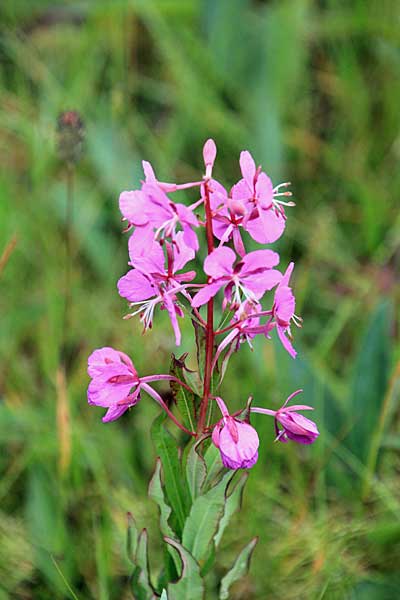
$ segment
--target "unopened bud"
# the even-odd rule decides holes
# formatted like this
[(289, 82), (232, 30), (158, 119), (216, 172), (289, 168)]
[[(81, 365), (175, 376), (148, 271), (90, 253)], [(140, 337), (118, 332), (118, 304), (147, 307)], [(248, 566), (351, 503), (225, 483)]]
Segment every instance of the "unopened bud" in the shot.
[(210, 138), (205, 142), (203, 149), (203, 157), (206, 168), (206, 176), (205, 174), (206, 179), (211, 179), (212, 170), (215, 160), (217, 151), (216, 146), (214, 140)]

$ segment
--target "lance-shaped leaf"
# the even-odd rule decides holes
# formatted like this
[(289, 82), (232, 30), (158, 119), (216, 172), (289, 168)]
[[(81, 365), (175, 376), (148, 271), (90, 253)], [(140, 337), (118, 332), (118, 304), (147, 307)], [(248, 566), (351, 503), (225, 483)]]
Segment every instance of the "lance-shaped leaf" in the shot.
[[(192, 431), (196, 431), (196, 411), (201, 399), (195, 394), (179, 384), (179, 383), (173, 380), (170, 383), (171, 392), (175, 402), (184, 421), (185, 426)], [(176, 358), (174, 354), (171, 354), (170, 374), (180, 380), (186, 382), (186, 374), (187, 368), (185, 365), (186, 354), (179, 358)]]
[[(171, 514), (171, 508), (166, 502), (162, 485), (161, 476), (161, 460), (157, 457), (155, 470), (149, 485), (148, 493), (150, 498), (152, 498), (158, 505), (160, 512), (160, 529), (163, 535), (173, 539), (177, 537), (168, 522)], [(180, 566), (180, 561), (175, 550), (169, 545), (168, 548), (176, 568), (177, 572), (179, 572)]]
[(183, 530), (186, 517), (188, 515), (190, 503), (189, 498), (189, 493), (178, 452), (178, 445), (176, 440), (164, 426), (165, 415), (161, 414), (154, 422), (152, 429), (152, 435), (156, 450), (161, 460), (163, 471), (165, 488), (169, 504), (173, 511), (173, 517), (171, 525), (174, 531), (180, 536)]
[(223, 467), (219, 450), (213, 445), (215, 444), (210, 444), (204, 455), (204, 459), (206, 464), (206, 472), (207, 470), (206, 478), (204, 482), (202, 487), (204, 491), (208, 490), (212, 485), (217, 478), (225, 468)]
[(223, 534), (233, 514), (240, 509), (242, 501), (244, 486), (248, 478), (249, 474), (248, 472), (243, 472), (237, 481), (232, 483), (230, 487), (234, 486), (232, 491), (229, 490), (229, 495), (226, 499), (224, 513), (222, 518), (219, 523), (219, 527), (217, 533), (214, 538), (215, 545), (218, 546), (221, 540)]
[(203, 566), (213, 548), (213, 538), (217, 531), (220, 520), (224, 513), (227, 487), (233, 476), (233, 472), (227, 472), (220, 482), (203, 495), (198, 497), (193, 504), (189, 515), (185, 523), (182, 538), (182, 543), (185, 548), (190, 551), (199, 564)]
[(200, 568), (197, 562), (191, 554), (177, 541), (167, 537), (164, 537), (165, 541), (179, 552), (182, 564), (180, 579), (175, 583), (170, 583), (167, 588), (168, 600), (203, 600), (204, 596), (204, 586), (203, 581), (200, 575)]
[(148, 560), (148, 538), (146, 529), (143, 529), (138, 538), (137, 546), (134, 563), (136, 564), (132, 576), (132, 589), (135, 600), (151, 600), (154, 596), (154, 591), (150, 582), (150, 578)]
[(203, 438), (191, 445), (187, 456), (186, 465), (186, 476), (192, 501), (192, 502), (199, 496), (202, 484), (203, 484), (206, 476), (206, 465), (203, 457), (198, 453), (199, 445), (203, 442)]
[(196, 318), (192, 318), (192, 323), (194, 328), (195, 334), (196, 348), (198, 368), (199, 374), (202, 381), (204, 380), (205, 358), (206, 337), (205, 328), (197, 322)]
[(232, 567), (224, 577), (221, 582), (219, 600), (228, 600), (230, 587), (237, 581), (247, 574), (250, 564), (251, 557), (258, 540), (257, 536), (241, 551)]
[(163, 589), (160, 599), (161, 600), (168, 600), (168, 598), (167, 593), (165, 589)]
[(129, 511), (127, 514), (128, 525), (127, 534), (127, 551), (128, 557), (133, 564), (135, 561), (138, 539), (138, 533), (135, 520)]

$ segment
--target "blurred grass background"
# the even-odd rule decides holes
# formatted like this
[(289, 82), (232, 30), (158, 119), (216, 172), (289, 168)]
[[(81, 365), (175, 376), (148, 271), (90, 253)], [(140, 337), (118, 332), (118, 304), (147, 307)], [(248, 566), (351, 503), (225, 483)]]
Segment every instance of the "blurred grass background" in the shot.
[[(277, 406), (295, 387), (304, 387), (303, 402), (313, 405), (322, 436), (312, 448), (274, 446), (272, 423), (259, 416), (254, 420), (263, 440), (259, 462), (252, 471), (238, 523), (228, 532), (220, 559), (220, 575), (251, 536), (260, 535), (249, 578), (236, 588), (232, 599), (388, 599), (400, 598), (400, 478), (399, 395), (400, 385), (399, 304), (400, 222), (398, 204), (400, 185), (400, 6), (397, 0), (99, 0), (95, 1), (3, 0), (0, 7), (0, 372), (0, 598), (46, 599), (74, 598), (117, 599), (130, 597), (125, 549), (126, 510), (133, 512), (140, 526), (149, 525), (154, 558), (161, 555), (156, 508), (145, 496), (154, 459), (148, 426), (158, 411), (146, 401), (116, 424), (102, 425), (100, 410), (86, 406), (86, 358), (93, 348), (109, 344), (131, 353), (140, 373), (165, 372), (174, 346), (170, 329), (162, 313), (156, 316), (156, 329), (142, 337), (139, 323), (121, 320), (127, 306), (116, 292), (116, 281), (127, 269), (127, 239), (121, 233), (117, 201), (120, 190), (133, 188), (141, 178), (140, 159), (151, 160), (161, 180), (193, 180), (202, 171), (201, 150), (204, 140), (212, 135), (219, 148), (215, 177), (230, 185), (239, 178), (239, 151), (247, 147), (275, 181), (292, 180), (297, 207), (291, 209), (286, 234), (279, 244), (283, 264), (296, 259), (295, 290), (305, 329), (295, 332), (299, 358), (294, 362), (272, 343), (258, 342), (253, 354), (246, 348), (232, 360), (223, 396), (237, 407), (253, 392), (258, 404)], [(63, 110), (78, 110), (86, 124), (85, 156), (76, 171), (73, 233), (72, 314), (68, 337), (71, 354), (68, 382), (63, 381), (60, 354), (64, 300), (66, 172), (55, 151), (56, 116)]]

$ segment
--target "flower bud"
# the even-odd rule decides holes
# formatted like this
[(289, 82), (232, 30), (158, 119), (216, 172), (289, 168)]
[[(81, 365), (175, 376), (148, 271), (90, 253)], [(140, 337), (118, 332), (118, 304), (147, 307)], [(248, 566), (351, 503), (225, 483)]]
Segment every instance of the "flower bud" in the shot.
[(212, 440), (215, 446), (219, 449), (223, 465), (229, 469), (250, 468), (257, 462), (259, 441), (258, 435), (255, 429), (247, 423), (238, 420), (230, 416), (227, 416), (220, 420), (214, 428), (212, 435)]
[(205, 142), (203, 149), (203, 157), (206, 168), (206, 176), (205, 174), (206, 179), (210, 179), (212, 174), (212, 170), (215, 160), (217, 151), (216, 146), (214, 141), (210, 138)]
[(85, 126), (78, 112), (76, 111), (65, 111), (59, 115), (57, 122), (57, 149), (59, 157), (61, 160), (71, 166), (77, 163), (81, 158), (83, 151), (83, 143), (85, 135)]

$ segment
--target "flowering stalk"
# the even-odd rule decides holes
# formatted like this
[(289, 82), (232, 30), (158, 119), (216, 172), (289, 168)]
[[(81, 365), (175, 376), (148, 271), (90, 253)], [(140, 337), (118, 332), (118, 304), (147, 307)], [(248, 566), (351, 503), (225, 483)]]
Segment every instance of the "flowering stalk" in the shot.
[[(212, 377), (213, 363), (214, 335), (214, 299), (212, 296), (207, 303), (206, 345), (205, 354), (205, 368), (203, 394), (200, 410), (198, 425), (198, 436), (202, 435), (205, 427), (206, 418)], [(212, 226), (212, 216), (210, 203), (209, 186), (209, 179), (206, 179), (204, 185), (204, 198), (206, 222), (206, 233), (208, 254), (210, 255), (214, 249), (214, 244)]]
[[(305, 405), (287, 405), (301, 390), (294, 392), (278, 410), (253, 405), (251, 396), (243, 410), (232, 413), (218, 391), (227, 369), (230, 357), (246, 343), (252, 348), (254, 337), (260, 336), (268, 340), (275, 334), (292, 359), (297, 353), (293, 345), (292, 325), (301, 326), (301, 319), (295, 313), (295, 298), (289, 281), (295, 265), (291, 262), (284, 271), (279, 269), (279, 253), (263, 247), (247, 252), (248, 238), (262, 245), (272, 244), (284, 233), (287, 219), (285, 208), (294, 206), (286, 183), (275, 186), (246, 150), (240, 156), (241, 179), (228, 191), (212, 176), (217, 149), (213, 140), (207, 140), (203, 149), (205, 172), (202, 180), (182, 183), (159, 182), (150, 163), (143, 161), (144, 180), (138, 190), (122, 192), (119, 199), (120, 211), (128, 233), (129, 271), (118, 280), (119, 295), (128, 301), (129, 311), (125, 318), (139, 316), (145, 332), (152, 327), (159, 309), (168, 314), (177, 347), (181, 344), (180, 319), (190, 313), (196, 334), (198, 370), (193, 372), (186, 365), (186, 353), (178, 358), (173, 355), (169, 374), (138, 375), (130, 356), (109, 346), (95, 350), (88, 359), (88, 373), (91, 379), (88, 390), (88, 403), (106, 409), (103, 422), (116, 421), (140, 403), (142, 394), (157, 402), (162, 412), (153, 425), (152, 434), (158, 457), (154, 474), (149, 487), (149, 496), (158, 503), (160, 510), (160, 528), (168, 550), (160, 585), (153, 586), (148, 570), (146, 530), (139, 532), (129, 517), (130, 554), (135, 567), (132, 577), (134, 597), (142, 599), (179, 598), (183, 589), (190, 590), (192, 600), (201, 600), (206, 590), (204, 576), (212, 566), (218, 545), (248, 476), (247, 471), (257, 462), (260, 442), (256, 429), (250, 423), (251, 414), (258, 413), (274, 417), (276, 441), (312, 444), (319, 434), (316, 424), (299, 413), (312, 407)], [(230, 571), (221, 582), (220, 598), (227, 598), (230, 585), (243, 573), (243, 565), (248, 564), (257, 540), (253, 539), (242, 551)], [(199, 250), (202, 239), (206, 241), (207, 254), (201, 271), (188, 268)], [(174, 202), (173, 193), (193, 189), (200, 196), (187, 204)], [(178, 442), (165, 425), (167, 417), (185, 436), (183, 453), (178, 450)], [(154, 385), (169, 384), (174, 403), (169, 406)], [(210, 405), (219, 408), (222, 417), (211, 427), (207, 422)], [(224, 315), (218, 328), (213, 327), (217, 313)], [(210, 519), (204, 524), (205, 513)]]

